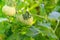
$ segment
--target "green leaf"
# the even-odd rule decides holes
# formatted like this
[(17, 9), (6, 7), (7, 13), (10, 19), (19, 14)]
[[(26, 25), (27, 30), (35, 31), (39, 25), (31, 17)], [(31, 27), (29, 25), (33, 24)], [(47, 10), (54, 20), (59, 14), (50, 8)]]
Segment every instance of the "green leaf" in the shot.
[(44, 36), (48, 36), (48, 38), (52, 40), (53, 39), (57, 39), (57, 37), (53, 31), (53, 29), (52, 29), (50, 24), (48, 23), (40, 23), (42, 22), (38, 23), (39, 24), (35, 26), (39, 26), (38, 27), (40, 30), (42, 35)]

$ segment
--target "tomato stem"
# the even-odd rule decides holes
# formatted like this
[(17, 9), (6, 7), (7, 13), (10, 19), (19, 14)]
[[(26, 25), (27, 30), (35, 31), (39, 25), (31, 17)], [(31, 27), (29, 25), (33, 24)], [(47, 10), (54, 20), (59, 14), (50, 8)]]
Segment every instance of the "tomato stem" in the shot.
[(54, 30), (54, 34), (57, 29), (59, 24), (59, 20), (57, 20), (57, 24)]
[(30, 9), (29, 7), (29, 11), (33, 9), (39, 5), (40, 4), (34, 4)]

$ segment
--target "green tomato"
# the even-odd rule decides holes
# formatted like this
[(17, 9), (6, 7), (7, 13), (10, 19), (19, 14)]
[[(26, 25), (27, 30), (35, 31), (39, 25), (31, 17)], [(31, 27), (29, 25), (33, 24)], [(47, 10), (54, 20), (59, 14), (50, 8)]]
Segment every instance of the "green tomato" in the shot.
[(4, 7), (3, 5), (2, 12), (6, 14), (4, 15), (10, 16), (14, 16), (16, 14), (16, 10), (15, 7), (13, 7), (5, 5)]
[[(27, 25), (32, 25), (34, 23), (32, 15), (30, 18), (26, 19), (25, 20), (22, 14), (18, 16), (17, 15), (17, 19), (21, 22)], [(28, 16), (27, 15), (27, 17), (28, 17)]]

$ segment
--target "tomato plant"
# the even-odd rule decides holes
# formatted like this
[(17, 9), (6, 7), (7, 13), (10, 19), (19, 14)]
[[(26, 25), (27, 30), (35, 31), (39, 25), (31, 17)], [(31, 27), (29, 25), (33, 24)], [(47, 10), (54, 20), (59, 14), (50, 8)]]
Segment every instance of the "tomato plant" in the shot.
[(60, 31), (59, 33), (60, 29), (60, 9), (59, 11), (60, 7), (60, 0), (0, 0), (0, 40), (60, 40)]

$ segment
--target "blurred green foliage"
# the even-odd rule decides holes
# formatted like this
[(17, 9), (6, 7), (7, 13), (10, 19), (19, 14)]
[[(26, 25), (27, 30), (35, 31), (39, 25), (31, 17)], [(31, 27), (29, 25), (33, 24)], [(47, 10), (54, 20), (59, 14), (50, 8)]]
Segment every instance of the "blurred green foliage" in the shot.
[[(60, 0), (15, 0), (16, 4), (16, 9), (18, 12), (19, 13), (15, 15), (17, 15), (24, 14), (26, 11), (28, 9), (30, 13), (31, 13), (34, 18), (35, 22), (36, 21), (33, 25), (29, 26), (25, 25), (17, 20), (15, 16), (12, 16), (12, 17), (4, 15), (4, 13), (2, 11), (2, 7), (8, 3), (10, 3), (5, 1), (7, 0), (0, 0), (0, 40), (60, 40)], [(25, 10), (22, 10), (23, 9)]]

